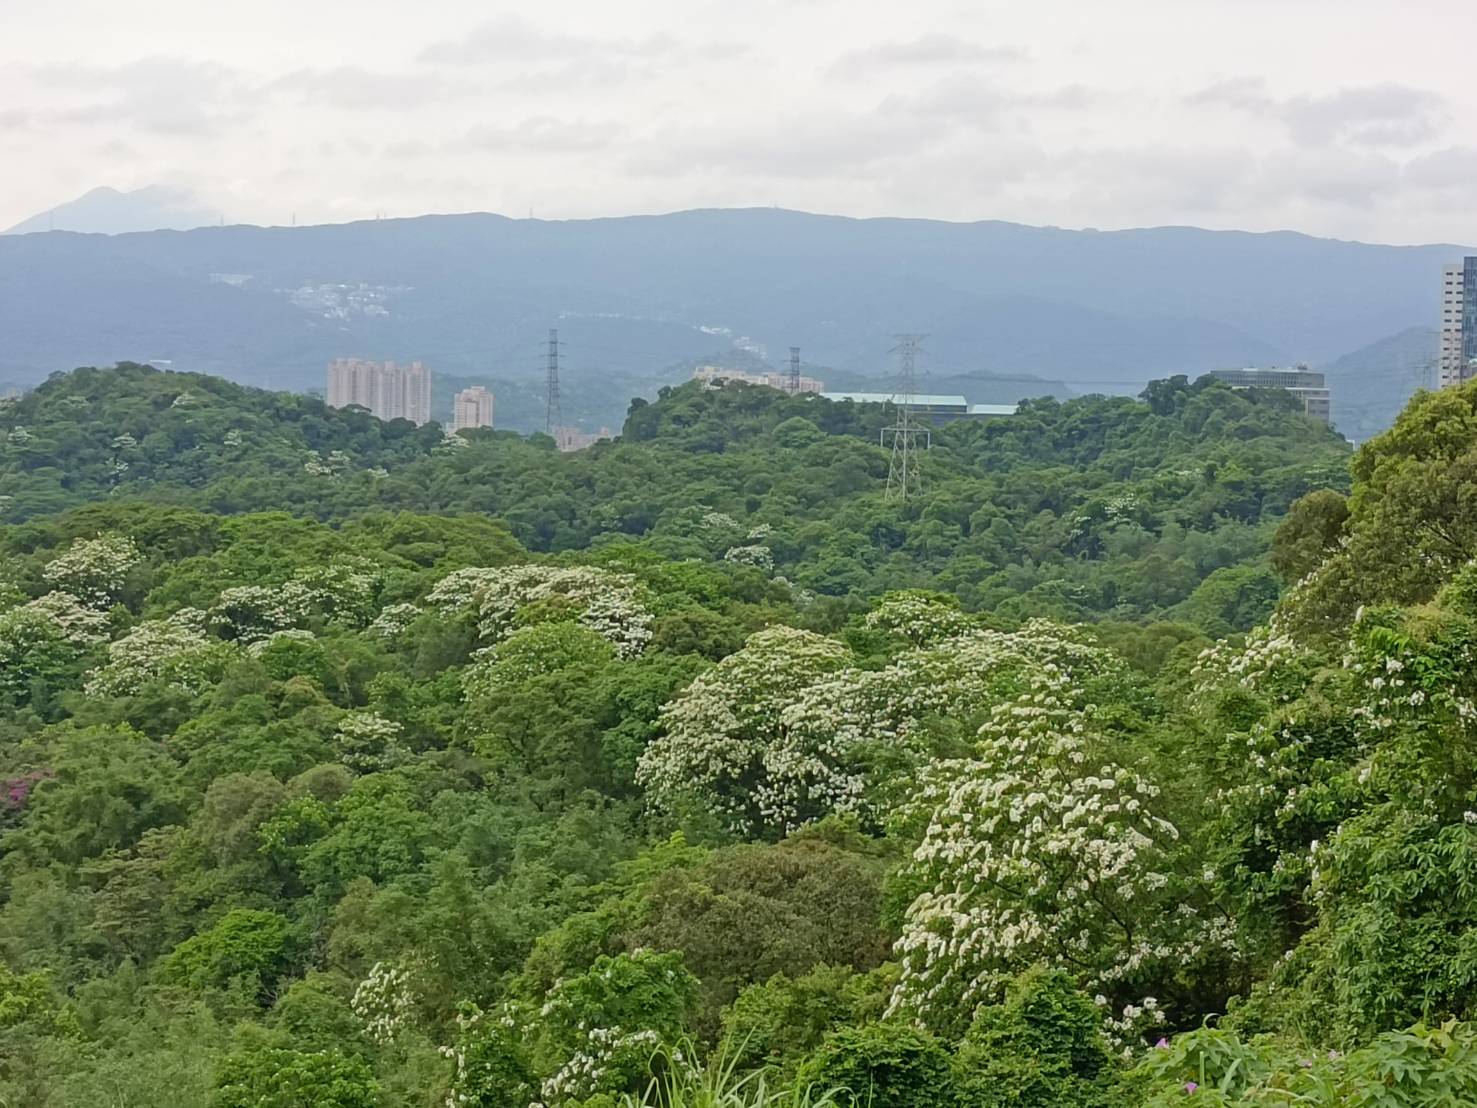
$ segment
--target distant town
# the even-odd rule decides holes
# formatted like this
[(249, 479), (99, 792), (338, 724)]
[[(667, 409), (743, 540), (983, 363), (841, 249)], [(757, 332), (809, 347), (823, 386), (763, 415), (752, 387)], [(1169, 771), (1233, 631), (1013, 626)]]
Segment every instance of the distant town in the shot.
[[(975, 404), (962, 394), (931, 394), (910, 391), (870, 392), (828, 391), (820, 378), (802, 373), (798, 348), (792, 347), (789, 371), (750, 372), (713, 365), (700, 365), (690, 376), (717, 388), (731, 382), (768, 387), (798, 395), (816, 395), (839, 402), (906, 404), (920, 422), (940, 425), (959, 420), (977, 420), (1008, 417), (1016, 412), (1015, 404)], [(382, 420), (405, 419), (418, 425), (431, 421), (431, 370), (419, 360), (405, 364), (340, 358), (328, 365), (326, 402), (333, 407), (360, 406)], [(1433, 385), (1439, 389), (1457, 386), (1477, 376), (1477, 255), (1442, 268), (1439, 355)], [(1249, 367), (1212, 370), (1209, 375), (1236, 389), (1281, 389), (1292, 395), (1307, 416), (1325, 423), (1332, 422), (1333, 398), (1325, 374), (1300, 363), (1290, 367)], [(561, 451), (581, 450), (616, 434), (606, 426), (591, 433), (558, 421), (557, 333), (551, 333), (548, 422), (545, 429)], [(495, 427), (496, 398), (488, 388), (477, 384), (455, 393), (447, 432)], [(0, 395), (2, 400), (19, 394), (13, 388)]]

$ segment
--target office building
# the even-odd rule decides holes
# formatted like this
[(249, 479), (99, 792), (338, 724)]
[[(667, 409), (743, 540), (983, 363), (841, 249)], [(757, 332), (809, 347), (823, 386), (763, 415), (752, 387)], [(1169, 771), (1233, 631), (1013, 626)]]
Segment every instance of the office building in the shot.
[(1443, 268), (1438, 372), (1440, 388), (1454, 387), (1477, 376), (1477, 257), (1468, 256), (1462, 262), (1448, 265)]
[(1214, 370), (1210, 375), (1225, 382), (1234, 389), (1257, 388), (1278, 388), (1291, 393), (1300, 403), (1305, 414), (1326, 423), (1331, 421), (1331, 393), (1323, 373), (1309, 370), (1305, 364), (1289, 368), (1277, 367)]
[(339, 408), (353, 405), (363, 407), (382, 420), (406, 419), (418, 425), (431, 420), (431, 371), (419, 361), (404, 366), (391, 362), (378, 363), (355, 359), (336, 359), (328, 368), (327, 404)]
[(494, 394), (482, 386), (473, 386), (456, 393), (453, 403), (453, 410), (449, 430), (453, 433), (462, 429), (482, 427), (490, 428), (494, 427)]

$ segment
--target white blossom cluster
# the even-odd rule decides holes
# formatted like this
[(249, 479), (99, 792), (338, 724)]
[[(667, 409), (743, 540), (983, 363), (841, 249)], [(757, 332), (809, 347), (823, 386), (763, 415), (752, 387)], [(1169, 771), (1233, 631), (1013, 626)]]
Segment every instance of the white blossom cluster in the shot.
[(207, 612), (210, 626), (226, 637), (246, 642), (262, 639), (290, 629), (299, 629), (316, 617), (356, 627), (369, 623), (374, 614), (375, 599), (380, 585), (380, 576), (371, 564), (358, 558), (337, 558), (321, 566), (300, 569), (292, 579), (277, 585), (246, 585), (225, 589)]
[(685, 798), (697, 798), (721, 813), (734, 829), (747, 833), (759, 832), (773, 821), (764, 811), (775, 803), (761, 791), (768, 788), (766, 762), (784, 733), (783, 714), (803, 689), (852, 660), (845, 645), (824, 636), (786, 626), (774, 626), (752, 634), (743, 647), (697, 678), (661, 712), (662, 735), (647, 747), (638, 765), (637, 776), (655, 807), (670, 808)]
[(108, 617), (106, 613), (86, 605), (70, 592), (53, 591), (6, 613), (0, 619), (11, 617), (34, 625), (36, 621), (44, 621), (51, 633), (77, 646), (86, 647), (105, 640), (107, 636)]
[(308, 621), (315, 609), (317, 596), (310, 587), (299, 581), (289, 581), (279, 585), (248, 585), (231, 587), (222, 591), (208, 612), (210, 626), (226, 637), (246, 642), (266, 638), (281, 631), (296, 628)]
[(725, 513), (714, 511), (708, 511), (701, 517), (700, 526), (706, 530), (737, 530), (739, 526), (738, 522), (731, 516)]
[(592, 1028), (587, 1031), (586, 1044), (540, 1085), (544, 1103), (555, 1105), (581, 1101), (600, 1091), (607, 1075), (614, 1065), (621, 1062), (643, 1064), (660, 1045), (660, 1037), (652, 1030), (624, 1031), (617, 1028)]
[(401, 603), (385, 607), (369, 625), (368, 630), (379, 637), (393, 639), (402, 634), (421, 613), (421, 609), (413, 603)]
[(336, 477), (346, 471), (352, 462), (352, 458), (346, 452), (334, 450), (325, 455), (313, 451), (304, 463), (303, 468), (305, 472), (313, 476)]
[(590, 566), (565, 567), (523, 564), (504, 567), (466, 569), (454, 572), (439, 582), (426, 598), (431, 607), (449, 615), (472, 613), (484, 641), (497, 642), (512, 631), (522, 610), (531, 605), (545, 603), (567, 605), (576, 621), (610, 641), (622, 658), (640, 654), (651, 637), (652, 614), (641, 599), (634, 577)]
[(334, 741), (340, 752), (341, 762), (362, 772), (375, 772), (401, 764), (409, 759), (410, 753), (400, 742), (401, 725), (370, 711), (361, 711), (348, 714), (340, 720), (334, 736)]
[[(832, 639), (787, 627), (771, 627), (752, 636), (742, 649), (693, 682), (661, 715), (662, 734), (644, 752), (636, 774), (654, 807), (670, 810), (691, 801), (720, 814), (734, 830), (746, 834), (783, 834), (834, 812), (854, 813), (868, 823), (882, 820), (887, 802), (900, 790), (899, 773), (925, 760), (917, 725), (930, 717), (979, 718), (1023, 689), (1029, 674), (1045, 669), (1086, 679), (1117, 667), (1107, 653), (1074, 640), (1063, 628), (1038, 620), (1013, 633), (978, 630), (948, 637), (960, 616), (951, 609), (903, 598), (886, 619), (901, 620), (918, 640), (942, 640), (908, 650), (880, 671), (858, 668), (846, 647)], [(888, 781), (879, 781), (871, 767), (879, 760)], [(925, 625), (931, 616), (939, 617), (931, 630)]]
[(918, 645), (936, 642), (961, 633), (970, 626), (969, 618), (963, 613), (935, 599), (912, 592), (889, 593), (864, 619), (867, 627), (904, 638)]
[(761, 544), (751, 544), (731, 547), (724, 553), (724, 560), (736, 564), (749, 565), (766, 570), (772, 570), (775, 564), (772, 551), (766, 546)]
[(79, 539), (43, 569), (43, 578), (55, 589), (69, 593), (90, 606), (106, 609), (120, 594), (129, 571), (142, 561), (142, 555), (134, 542), (126, 536), (109, 532), (90, 539)]
[(1269, 691), (1282, 700), (1290, 700), (1296, 693), (1294, 689), (1270, 688), (1273, 679), (1289, 672), (1294, 661), (1308, 656), (1308, 652), (1282, 624), (1275, 614), (1267, 625), (1257, 627), (1248, 633), (1243, 644), (1238, 647), (1223, 639), (1200, 652), (1192, 669), (1192, 676), (1197, 680), (1197, 690), (1202, 693), (1228, 682), (1234, 682), (1251, 691)]
[(1009, 977), (1038, 962), (1072, 972), (1088, 987), (1122, 996), (1138, 984), (1230, 942), (1229, 926), (1205, 919), (1185, 900), (1186, 886), (1173, 867), (1178, 831), (1151, 810), (1158, 790), (1130, 768), (1109, 764), (1098, 751), (1106, 744), (1092, 733), (1094, 706), (1072, 704), (1074, 682), (1068, 671), (1046, 664), (1032, 673), (1030, 691), (996, 707), (980, 734), (980, 756), (963, 763), (939, 763), (927, 776), (914, 803), (929, 814), (928, 826), (911, 864), (913, 876), (925, 886), (908, 910), (896, 951), (903, 967), (890, 1007), (928, 1025), (941, 1025), (999, 997)]
[(405, 970), (383, 962), (377, 962), (366, 977), (357, 987), (351, 1001), (352, 1010), (365, 1026), (366, 1032), (372, 1040), (381, 1045), (391, 1043), (412, 1020), (416, 1003), (409, 976)]
[(216, 678), (235, 650), (232, 645), (207, 636), (205, 629), (206, 614), (200, 610), (186, 608), (165, 619), (141, 622), (122, 637), (109, 644), (107, 663), (89, 673), (84, 687), (87, 694), (114, 697), (132, 695), (147, 683), (159, 681), (192, 693), (201, 691)]

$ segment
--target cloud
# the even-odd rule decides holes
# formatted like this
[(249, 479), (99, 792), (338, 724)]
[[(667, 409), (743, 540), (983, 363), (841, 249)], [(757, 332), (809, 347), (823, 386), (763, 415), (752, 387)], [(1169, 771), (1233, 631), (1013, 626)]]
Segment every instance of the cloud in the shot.
[(1371, 148), (1415, 146), (1428, 141), (1440, 134), (1451, 114), (1446, 98), (1427, 90), (1394, 83), (1350, 87), (1322, 96), (1303, 95), (1280, 99), (1270, 95), (1263, 80), (1237, 79), (1217, 83), (1188, 97), (1185, 102), (1192, 107), (1218, 105), (1280, 121), (1297, 143), (1311, 145), (1344, 144)]
[(619, 140), (626, 130), (622, 125), (608, 122), (567, 121), (544, 116), (526, 119), (512, 127), (479, 126), (469, 132), (455, 146), (491, 152), (528, 151), (551, 153), (578, 153), (606, 149)]
[(273, 80), (263, 90), (268, 93), (292, 96), (308, 102), (325, 103), (340, 108), (353, 110), (414, 109), (432, 103), (473, 93), (477, 89), (466, 82), (450, 80), (439, 74), (422, 72), (400, 73), (371, 71), (357, 66), (342, 66), (331, 69), (300, 69)]
[(1477, 181), (1477, 146), (1447, 147), (1413, 159), (1405, 167), (1405, 180), (1416, 187), (1427, 189), (1460, 191), (1464, 198), (1470, 196), (1474, 181)]
[(637, 174), (680, 175), (694, 171), (720, 171), (748, 177), (813, 178), (857, 173), (924, 149), (947, 134), (953, 125), (944, 120), (915, 119), (895, 110), (881, 109), (860, 113), (794, 113), (780, 127), (766, 119), (737, 121), (727, 125), (671, 127), (659, 133), (627, 161), (627, 167)]
[(536, 26), (517, 16), (508, 17), (481, 25), (460, 38), (440, 40), (429, 45), (420, 53), (420, 60), (427, 64), (465, 66), (497, 62), (530, 63), (593, 56), (657, 57), (670, 53), (679, 47), (675, 39), (663, 32), (635, 40), (614, 40), (547, 30)]
[(56, 123), (130, 125), (146, 132), (175, 137), (200, 137), (220, 132), (225, 125), (244, 117), (244, 105), (238, 100), (244, 80), (238, 71), (216, 63), (191, 61), (172, 57), (146, 58), (114, 66), (64, 65), (57, 64), (33, 67), (29, 72), (32, 79), (74, 99), (70, 106), (56, 108), (47, 113), (48, 120)]
[(843, 54), (833, 64), (830, 71), (833, 75), (851, 79), (873, 76), (880, 70), (904, 67), (1018, 62), (1026, 56), (1014, 47), (988, 47), (947, 34), (934, 32), (906, 42), (882, 43)]

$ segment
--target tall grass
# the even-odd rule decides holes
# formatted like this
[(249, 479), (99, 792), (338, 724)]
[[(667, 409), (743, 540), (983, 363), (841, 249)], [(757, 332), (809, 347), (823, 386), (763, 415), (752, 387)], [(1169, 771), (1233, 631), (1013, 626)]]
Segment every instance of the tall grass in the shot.
[(725, 1057), (721, 1055), (699, 1070), (677, 1060), (640, 1095), (626, 1094), (621, 1108), (840, 1108), (840, 1090), (819, 1091), (794, 1081), (775, 1086), (771, 1084), (772, 1075), (762, 1070), (740, 1074), (736, 1072), (737, 1053)]

